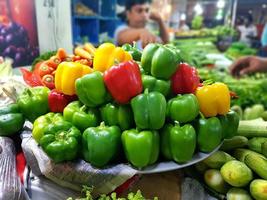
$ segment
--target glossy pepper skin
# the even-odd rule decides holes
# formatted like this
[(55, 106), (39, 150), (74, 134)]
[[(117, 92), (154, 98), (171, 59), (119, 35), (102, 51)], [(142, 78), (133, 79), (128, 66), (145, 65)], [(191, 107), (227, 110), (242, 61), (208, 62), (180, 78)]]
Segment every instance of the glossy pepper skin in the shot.
[(133, 45), (128, 44), (124, 44), (122, 47), (122, 49), (123, 49), (129, 53), (130, 53), (133, 59), (133, 60), (137, 61), (141, 61), (142, 52), (138, 49), (137, 50), (136, 44), (134, 41)]
[(198, 87), (196, 91), (196, 96), (198, 100), (200, 106), (200, 110), (205, 117), (213, 117), (219, 114), (220, 115), (224, 115), (228, 113), (230, 109), (230, 93), (228, 87), (223, 83), (218, 82), (210, 85), (205, 85), (201, 87)]
[(18, 105), (14, 103), (15, 104), (10, 104), (4, 107), (0, 107), (0, 136), (9, 136), (13, 135), (22, 129), (24, 124), (25, 120), (23, 116), (20, 112), (19, 107)]
[(62, 120), (60, 120), (49, 125), (45, 128), (43, 137), (41, 137), (40, 142), (40, 144), (43, 149), (46, 153), (55, 163), (59, 163), (65, 161), (70, 161), (76, 159), (80, 150), (82, 136), (80, 131), (74, 126), (70, 123), (66, 121)]
[(178, 67), (181, 59), (178, 53), (172, 49), (160, 44), (156, 44), (152, 43), (146, 46), (143, 51), (141, 59), (141, 65), (145, 71), (149, 74), (150, 74), (156, 78), (168, 80), (174, 74)]
[(147, 75), (142, 75), (142, 81), (144, 90), (147, 89), (151, 92), (154, 91), (160, 92), (162, 94), (166, 97), (166, 96), (170, 94), (170, 81), (168, 81), (157, 79), (155, 77)]
[(212, 117), (210, 118), (206, 118), (208, 119), (202, 118), (198, 119), (195, 124), (195, 128), (197, 135), (197, 141), (198, 147), (201, 152), (210, 152), (214, 150), (221, 142), (223, 138), (222, 137), (222, 127), (220, 121), (217, 117)]
[(181, 126), (177, 123), (174, 127), (172, 124), (166, 124), (163, 129), (160, 135), (161, 137), (161, 151), (164, 157), (169, 160), (174, 160), (175, 162), (182, 163), (186, 162), (192, 159), (194, 153), (196, 148), (196, 144), (197, 138), (196, 133), (192, 125), (188, 124), (183, 125), (185, 126)]
[(111, 67), (117, 62), (119, 63), (124, 62), (131, 60), (132, 60), (132, 56), (127, 51), (123, 50), (124, 49), (120, 47), (116, 47), (114, 44), (110, 43), (102, 43), (96, 50), (94, 56), (93, 64), (93, 68), (94, 70), (104, 72)]
[(195, 119), (199, 113), (199, 106), (198, 101), (195, 95), (191, 94), (186, 94), (182, 95), (177, 95), (177, 97), (170, 99), (167, 104), (167, 116), (171, 118), (173, 121), (177, 121), (181, 123), (184, 123), (189, 122)]
[(229, 139), (236, 135), (239, 123), (239, 115), (234, 111), (230, 110), (226, 115), (220, 116), (219, 117), (222, 126), (223, 132), (223, 138)]
[(106, 102), (110, 99), (110, 95), (109, 95), (105, 85), (104, 82), (103, 76), (101, 72), (96, 71), (94, 72), (86, 75), (76, 80), (75, 86), (78, 97), (81, 102), (89, 107), (96, 107)]
[(157, 92), (150, 92), (149, 94), (147, 89), (146, 92), (135, 97), (131, 100), (131, 105), (134, 115), (134, 120), (137, 127), (141, 129), (152, 129), (156, 130), (162, 128), (165, 122), (166, 110), (166, 100), (164, 96), (161, 93)]
[(83, 156), (86, 161), (97, 167), (103, 167), (109, 163), (117, 157), (120, 151), (121, 147), (121, 132), (118, 126), (106, 126), (103, 124), (99, 125), (101, 126), (96, 127), (92, 127), (85, 130), (83, 134), (83, 140), (82, 138), (83, 146)]
[(65, 107), (71, 102), (77, 99), (77, 96), (75, 95), (71, 95), (73, 96), (66, 95), (54, 89), (55, 90), (51, 90), (48, 96), (48, 100), (49, 108), (51, 112), (58, 112), (62, 113)]
[(106, 125), (111, 126), (115, 126), (113, 125), (119, 126), (121, 130), (126, 130), (131, 128), (134, 126), (133, 113), (130, 106), (128, 105), (120, 105), (113, 103), (108, 103), (100, 108), (101, 116), (102, 120), (104, 121)]
[(192, 67), (186, 63), (181, 63), (175, 73), (172, 75), (171, 80), (171, 84), (172, 92), (175, 94), (179, 94), (194, 93), (198, 86), (199, 86), (200, 80), (196, 68)]
[(48, 126), (53, 125), (53, 124), (59, 122), (57, 121), (62, 121), (64, 120), (62, 114), (60, 113), (54, 113), (50, 112), (46, 114), (39, 117), (35, 120), (33, 124), (33, 128), (32, 133), (33, 137), (38, 144), (40, 144), (40, 141), (41, 139), (44, 135), (45, 130)]
[(131, 129), (123, 132), (121, 137), (123, 146), (124, 152), (128, 161), (134, 166), (138, 168), (142, 168), (152, 164), (156, 162), (158, 158), (159, 154), (159, 135), (157, 131), (151, 131), (147, 130), (139, 132), (135, 129)]
[(25, 117), (27, 119), (32, 122), (38, 117), (45, 114), (49, 112), (48, 99), (48, 95), (50, 91), (47, 87), (37, 86), (39, 87), (27, 88), (18, 96), (17, 103), (20, 109), (20, 110)]
[(68, 95), (72, 95), (76, 94), (75, 87), (75, 80), (85, 75), (93, 72), (93, 69), (89, 67), (89, 66), (74, 62), (63, 62), (59, 64), (55, 73), (55, 87), (56, 89), (64, 94)]
[(141, 93), (143, 89), (142, 84), (141, 75), (139, 67), (137, 63), (133, 61), (129, 61), (127, 62), (121, 63), (117, 66), (112, 67), (104, 73), (104, 80), (106, 87), (107, 85), (108, 90), (116, 102), (121, 104), (125, 104), (129, 102), (132, 98)]
[(80, 101), (74, 101), (67, 105), (63, 112), (63, 116), (66, 121), (70, 122), (82, 132), (87, 128), (90, 127), (95, 127), (99, 125), (100, 121), (100, 117), (98, 113), (98, 110), (93, 108), (89, 108), (81, 103)]

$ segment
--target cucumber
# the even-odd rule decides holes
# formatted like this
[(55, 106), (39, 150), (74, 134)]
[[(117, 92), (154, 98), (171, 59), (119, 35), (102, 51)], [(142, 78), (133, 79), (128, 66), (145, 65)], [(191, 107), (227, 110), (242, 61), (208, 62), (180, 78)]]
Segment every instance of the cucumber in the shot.
[(213, 189), (217, 192), (224, 194), (227, 192), (230, 186), (224, 181), (221, 174), (219, 170), (214, 169), (210, 169), (205, 172), (204, 177), (205, 182), (209, 187)]
[(243, 112), (241, 107), (237, 105), (233, 105), (235, 106), (232, 106), (230, 110), (232, 110), (236, 112), (239, 116), (240, 119), (244, 118), (243, 117)]
[(218, 151), (216, 152), (204, 160), (203, 161), (209, 168), (216, 169), (220, 169), (222, 165), (231, 160), (232, 160), (236, 159), (234, 158), (230, 155), (222, 151)]
[(227, 196), (227, 200), (252, 200), (251, 196), (249, 194), (246, 190), (239, 188), (231, 188), (227, 193), (226, 198)]
[(265, 121), (267, 121), (267, 111), (265, 111), (261, 114), (261, 118)]
[(235, 150), (233, 154), (233, 156), (237, 159), (242, 162), (244, 162), (245, 158), (248, 154), (254, 154), (260, 156), (264, 158), (264, 156), (260, 154), (250, 150), (246, 149), (239, 148)]
[(203, 161), (195, 164), (195, 168), (200, 174), (204, 174), (204, 172), (209, 168)]
[(267, 200), (267, 181), (265, 180), (260, 179), (256, 179), (252, 181), (250, 185), (250, 192), (254, 199), (255, 198), (257, 200)]
[(265, 179), (267, 179), (267, 159), (261, 156), (249, 153), (245, 158), (244, 161), (247, 166), (258, 175), (262, 178)]
[(244, 120), (239, 122), (239, 126), (238, 128), (237, 135), (248, 137), (267, 137), (267, 122), (263, 121), (260, 117), (260, 119), (254, 120)]
[(237, 148), (241, 148), (247, 146), (248, 140), (246, 137), (242, 136), (235, 136), (230, 139), (225, 139), (223, 142), (222, 147), (221, 145), (220, 150), (226, 151), (230, 151)]
[(261, 152), (266, 158), (267, 156), (267, 142), (264, 142), (261, 146)]
[(260, 153), (262, 153), (262, 144), (265, 142), (267, 142), (267, 138), (265, 137), (253, 137), (255, 138), (251, 138), (248, 142), (248, 146), (250, 150)]

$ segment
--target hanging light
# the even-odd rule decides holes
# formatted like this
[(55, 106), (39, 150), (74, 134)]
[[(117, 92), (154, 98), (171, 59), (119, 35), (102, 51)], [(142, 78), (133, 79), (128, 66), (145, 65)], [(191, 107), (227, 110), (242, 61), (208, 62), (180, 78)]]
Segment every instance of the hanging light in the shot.
[(180, 21), (181, 19), (182, 21), (186, 20), (186, 14), (184, 13), (182, 13), (180, 17)]
[(224, 8), (225, 6), (225, 1), (223, 0), (219, 0), (217, 3), (217, 7), (220, 9)]
[(201, 15), (203, 13), (203, 9), (201, 5), (198, 3), (197, 3), (194, 8), (194, 12), (195, 11), (197, 15)]

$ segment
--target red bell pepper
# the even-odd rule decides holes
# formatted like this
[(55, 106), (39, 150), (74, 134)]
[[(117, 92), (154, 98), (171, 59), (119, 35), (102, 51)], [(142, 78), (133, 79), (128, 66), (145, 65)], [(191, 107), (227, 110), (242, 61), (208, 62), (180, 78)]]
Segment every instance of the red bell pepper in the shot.
[(51, 90), (49, 94), (48, 99), (49, 108), (51, 112), (60, 112), (62, 113), (65, 107), (72, 101), (76, 100), (77, 98), (77, 96), (75, 95), (72, 96), (66, 95), (54, 89), (52, 90)]
[(172, 90), (174, 94), (179, 94), (194, 93), (196, 89), (199, 85), (200, 81), (196, 68), (192, 67), (186, 63), (181, 63), (179, 67), (172, 77), (171, 78), (171, 84)]
[(104, 81), (107, 88), (112, 96), (115, 100), (117, 102), (121, 104), (125, 104), (129, 102), (132, 98), (141, 93), (143, 89), (140, 70), (138, 64), (133, 61), (129, 61), (121, 63), (118, 66), (114, 66), (104, 72)]
[(24, 80), (26, 84), (32, 87), (41, 86), (43, 86), (43, 84), (41, 80), (40, 76), (37, 75), (30, 71), (25, 68), (21, 68), (20, 70), (22, 74)]

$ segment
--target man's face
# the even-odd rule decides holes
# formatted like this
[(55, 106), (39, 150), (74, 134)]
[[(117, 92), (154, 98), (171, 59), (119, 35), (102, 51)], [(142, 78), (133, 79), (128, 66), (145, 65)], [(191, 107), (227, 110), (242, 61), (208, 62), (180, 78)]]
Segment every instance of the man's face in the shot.
[(147, 3), (143, 4), (137, 4), (132, 7), (128, 12), (127, 10), (127, 18), (130, 26), (132, 26), (138, 28), (144, 28), (149, 18), (149, 4)]

